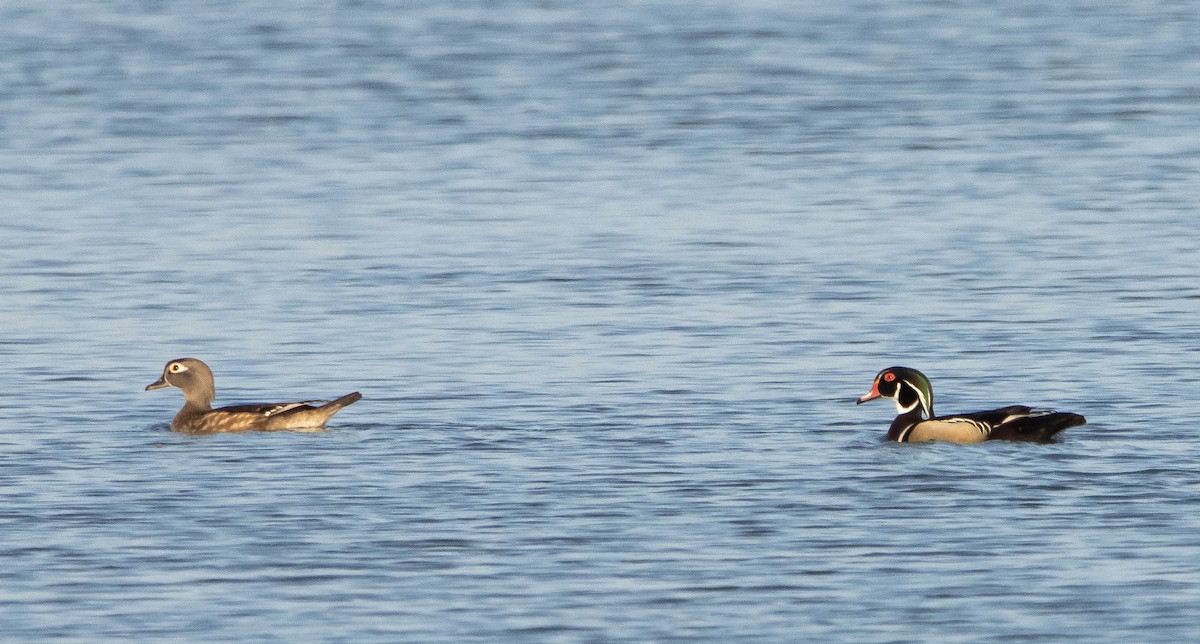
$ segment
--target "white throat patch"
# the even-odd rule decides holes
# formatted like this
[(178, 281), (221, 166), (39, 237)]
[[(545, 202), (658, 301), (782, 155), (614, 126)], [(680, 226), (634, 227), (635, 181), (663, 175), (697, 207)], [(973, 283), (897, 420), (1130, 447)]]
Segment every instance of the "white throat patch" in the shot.
[(910, 405), (906, 406), (902, 405), (900, 401), (900, 391), (898, 388), (896, 397), (894, 399), (897, 409), (897, 415), (907, 413), (920, 406), (927, 417), (933, 417), (930, 412), (931, 404), (922, 391), (905, 381), (900, 381), (899, 388), (907, 387), (915, 393), (916, 397)]

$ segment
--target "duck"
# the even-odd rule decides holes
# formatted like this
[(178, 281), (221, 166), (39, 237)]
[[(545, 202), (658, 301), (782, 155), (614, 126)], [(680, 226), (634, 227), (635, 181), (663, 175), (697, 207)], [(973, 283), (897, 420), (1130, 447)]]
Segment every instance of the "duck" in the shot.
[(350, 393), (331, 401), (313, 400), (296, 402), (238, 405), (212, 409), (212, 403), (215, 398), (215, 387), (213, 373), (207, 364), (197, 358), (179, 358), (166, 363), (160, 378), (146, 387), (146, 391), (175, 387), (183, 391), (185, 399), (183, 407), (171, 422), (172, 431), (193, 434), (210, 434), (228, 432), (293, 430), (291, 431), (320, 431), (331, 416), (343, 408), (361, 399), (360, 392)]
[(1041, 410), (1021, 405), (1013, 405), (992, 410), (946, 416), (934, 415), (932, 385), (927, 377), (917, 369), (895, 366), (881, 370), (876, 376), (869, 392), (857, 399), (857, 405), (879, 398), (892, 399), (896, 405), (898, 414), (890, 426), (885, 441), (912, 442), (942, 441), (963, 444), (979, 443), (990, 440), (1024, 441), (1043, 443), (1052, 442), (1056, 434), (1068, 428), (1086, 423), (1084, 416), (1075, 413)]

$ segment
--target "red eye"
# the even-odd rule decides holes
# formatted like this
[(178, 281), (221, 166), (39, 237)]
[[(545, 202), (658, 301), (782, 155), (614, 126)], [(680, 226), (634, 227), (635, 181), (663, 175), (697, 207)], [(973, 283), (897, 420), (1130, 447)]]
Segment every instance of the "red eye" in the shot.
[(889, 372), (884, 374), (883, 379), (887, 382), (892, 382), (896, 379), (894, 373)]

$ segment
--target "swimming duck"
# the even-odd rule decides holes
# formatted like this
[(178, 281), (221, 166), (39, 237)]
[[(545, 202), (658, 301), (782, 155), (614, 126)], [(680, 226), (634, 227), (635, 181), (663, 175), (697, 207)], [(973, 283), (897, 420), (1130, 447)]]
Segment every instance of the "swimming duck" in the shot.
[(901, 442), (945, 441), (964, 444), (995, 440), (1050, 442), (1055, 434), (1067, 428), (1083, 424), (1087, 421), (1081, 415), (1050, 410), (1036, 410), (1026, 406), (1014, 405), (993, 410), (939, 417), (934, 416), (932, 386), (927, 377), (915, 369), (897, 366), (881, 370), (875, 378), (870, 391), (858, 399), (857, 405), (881, 397), (895, 400), (898, 414), (890, 426), (885, 440)]
[(226, 432), (291, 430), (302, 431), (317, 431), (322, 429), (328, 419), (342, 408), (359, 400), (362, 396), (356, 391), (332, 401), (309, 401), (282, 403), (237, 405), (213, 409), (212, 402), (215, 397), (214, 377), (210, 369), (203, 361), (193, 358), (182, 358), (166, 363), (161, 378), (146, 387), (147, 391), (174, 386), (184, 391), (185, 403), (172, 422), (171, 429), (177, 432), (202, 434)]

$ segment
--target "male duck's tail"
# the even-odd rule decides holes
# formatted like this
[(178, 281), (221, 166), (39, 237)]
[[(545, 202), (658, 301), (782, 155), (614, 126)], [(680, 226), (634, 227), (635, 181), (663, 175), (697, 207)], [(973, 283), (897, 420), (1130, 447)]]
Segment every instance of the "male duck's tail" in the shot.
[(1086, 420), (1082, 415), (1066, 412), (1047, 412), (1014, 419), (995, 428), (989, 438), (996, 440), (1003, 440), (1041, 442), (1050, 442), (1057, 433), (1070, 427), (1086, 424)]

